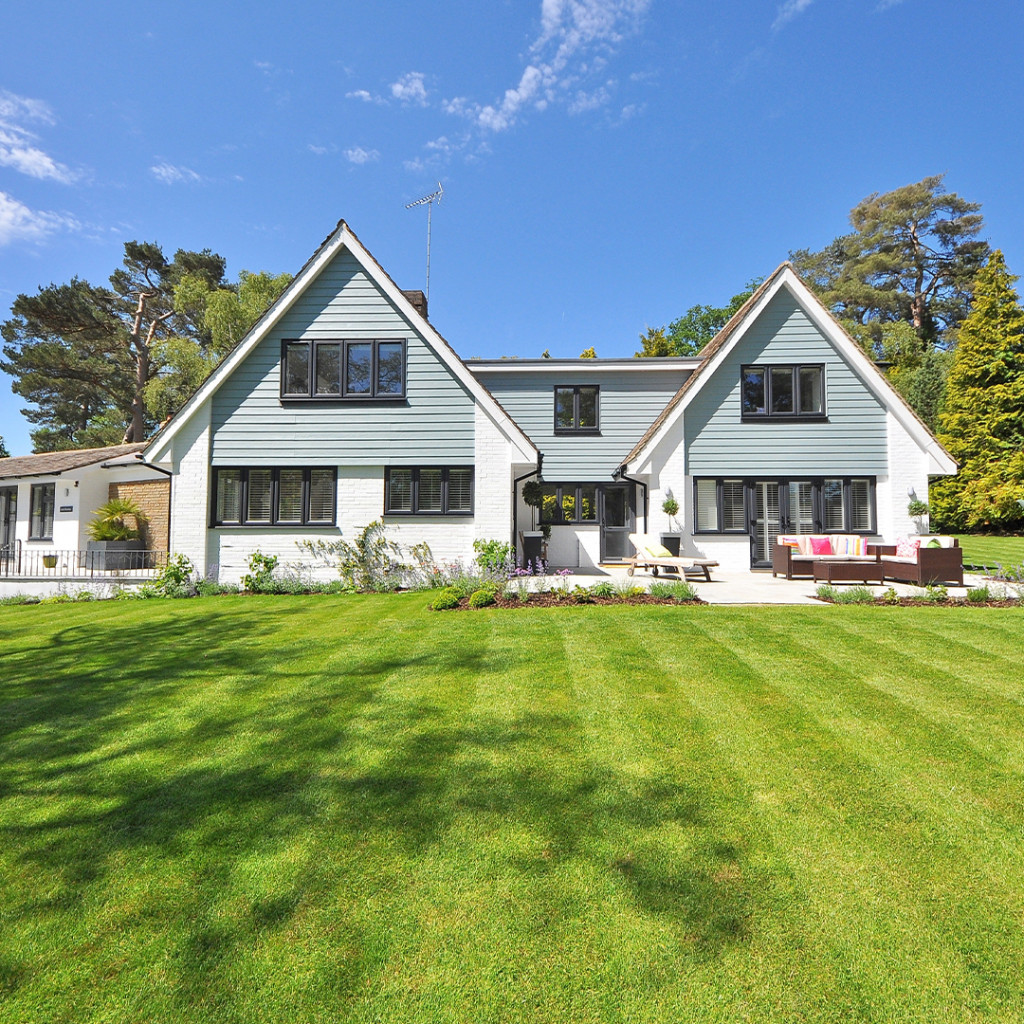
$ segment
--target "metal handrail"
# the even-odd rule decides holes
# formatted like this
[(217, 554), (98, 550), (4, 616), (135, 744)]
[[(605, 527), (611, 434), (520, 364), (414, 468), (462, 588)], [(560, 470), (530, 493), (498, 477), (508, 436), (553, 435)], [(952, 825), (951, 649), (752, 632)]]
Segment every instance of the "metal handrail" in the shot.
[(7, 577), (15, 576), (22, 577), (77, 579), (143, 578), (153, 576), (167, 562), (168, 552), (159, 550), (127, 550), (91, 548), (85, 550), (23, 547), (20, 540), (0, 549), (0, 576)]

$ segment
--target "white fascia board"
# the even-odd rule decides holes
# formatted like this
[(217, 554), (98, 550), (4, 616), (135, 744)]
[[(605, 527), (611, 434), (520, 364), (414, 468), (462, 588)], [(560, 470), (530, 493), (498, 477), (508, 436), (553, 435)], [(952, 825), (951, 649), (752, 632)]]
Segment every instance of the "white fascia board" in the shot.
[(788, 267), (781, 277), (805, 312), (845, 359), (855, 368), (862, 380), (928, 456), (931, 475), (951, 475), (957, 472), (957, 464), (942, 448), (938, 441), (898, 395), (880, 370), (862, 349), (838, 324), (813, 293)]
[(684, 413), (687, 406), (734, 349), (768, 304), (783, 287), (787, 288), (816, 326), (851, 365), (871, 391), (896, 418), (928, 456), (933, 475), (948, 475), (957, 472), (956, 465), (933, 436), (895, 393), (891, 386), (867, 355), (843, 330), (816, 297), (790, 268), (786, 267), (734, 332), (732, 336), (713, 357), (694, 387), (689, 390), (639, 456), (625, 468), (628, 473), (650, 472), (651, 455), (668, 431)]
[(694, 387), (689, 389), (639, 455), (625, 467), (625, 472), (634, 475), (651, 473), (651, 458), (654, 451), (683, 415), (686, 408), (705, 383), (718, 369), (781, 287), (784, 274), (769, 287), (734, 332), (732, 336), (711, 358)]
[(702, 360), (698, 357), (667, 359), (662, 362), (652, 358), (591, 360), (515, 360), (471, 360), (465, 364), (472, 373), (481, 375), (497, 373), (560, 373), (570, 369), (573, 373), (598, 372), (602, 371), (629, 372), (675, 371), (682, 372), (695, 370)]
[(349, 250), (367, 273), (411, 323), (423, 323), (419, 333), (485, 411), (526, 461), (536, 462), (539, 452), (519, 427), (502, 411), (493, 398), (468, 371), (463, 363), (420, 315), (343, 222), (315, 258), (289, 286), (266, 315), (212, 373), (163, 430), (159, 432), (142, 454), (145, 461), (158, 462), (167, 458), (173, 438), (204, 401), (211, 397), (253, 350), (274, 328), (310, 284), (343, 247)]
[(268, 312), (215, 369), (173, 418), (171, 422), (155, 436), (150, 444), (141, 454), (145, 461), (157, 462), (167, 458), (172, 439), (201, 404), (216, 392), (235, 370), (290, 309), (306, 288), (333, 258), (344, 243), (346, 225), (340, 225), (331, 239), (323, 245), (318, 256), (285, 290)]
[(379, 265), (344, 224), (342, 232), (345, 246), (353, 254), (373, 280), (411, 323), (421, 323), (419, 333), (435, 353), (462, 384), (495, 425), (526, 461), (536, 463), (540, 453), (522, 430), (504, 411), (428, 321), (423, 318), (400, 289), (382, 270)]

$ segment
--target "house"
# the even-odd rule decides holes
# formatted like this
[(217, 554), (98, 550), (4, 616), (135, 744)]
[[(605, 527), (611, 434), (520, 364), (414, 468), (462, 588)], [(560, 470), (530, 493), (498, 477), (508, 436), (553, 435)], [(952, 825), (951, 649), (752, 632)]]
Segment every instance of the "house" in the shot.
[(0, 459), (0, 574), (27, 573), (45, 554), (83, 552), (88, 543), (88, 526), (96, 509), (115, 496), (134, 499), (149, 517), (142, 527), (142, 539), (149, 550), (166, 550), (169, 538), (170, 488), (167, 473), (143, 463), (141, 457), (145, 442), (100, 448), (52, 452)]
[[(926, 495), (929, 476), (956, 472), (952, 459), (786, 263), (773, 273), (697, 359), (461, 360), (429, 320), (421, 294), (401, 291), (343, 220), (316, 251), (281, 297), (146, 448), (145, 461), (171, 474), (170, 550), (188, 555), (201, 572), (236, 581), (255, 549), (300, 562), (299, 541), (353, 536), (377, 518), (402, 545), (427, 544), (435, 560), (471, 559), (474, 539), (508, 539), (523, 554), (523, 534), (536, 525), (551, 525), (548, 559), (555, 565), (586, 568), (632, 555), (629, 532), (676, 532), (686, 553), (709, 556), (734, 569), (769, 565), (772, 535), (781, 532), (854, 532), (877, 538), (911, 532), (907, 494)], [(533, 478), (544, 486), (539, 510), (523, 502), (523, 485)], [(672, 520), (661, 509), (667, 496), (682, 507)]]

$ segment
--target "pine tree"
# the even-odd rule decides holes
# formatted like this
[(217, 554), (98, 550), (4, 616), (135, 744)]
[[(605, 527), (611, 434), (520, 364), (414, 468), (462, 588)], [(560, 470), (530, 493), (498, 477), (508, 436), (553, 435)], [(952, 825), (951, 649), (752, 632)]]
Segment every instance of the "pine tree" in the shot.
[(940, 439), (960, 465), (959, 474), (933, 486), (932, 514), (948, 527), (973, 529), (985, 527), (1011, 528), (1024, 524), (1024, 313), (1013, 285), (1018, 278), (1008, 272), (1002, 252), (996, 250), (975, 280), (972, 310), (962, 324), (947, 383), (945, 410), (940, 419)]

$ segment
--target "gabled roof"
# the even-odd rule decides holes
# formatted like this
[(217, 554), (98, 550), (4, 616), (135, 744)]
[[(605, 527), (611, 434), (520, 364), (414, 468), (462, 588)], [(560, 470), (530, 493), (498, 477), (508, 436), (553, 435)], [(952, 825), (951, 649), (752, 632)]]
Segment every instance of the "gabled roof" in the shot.
[(448, 343), (424, 317), (359, 240), (345, 221), (341, 221), (306, 262), (288, 287), (233, 350), (227, 355), (185, 404), (148, 444), (144, 457), (153, 461), (166, 457), (172, 439), (203, 402), (215, 393), (252, 351), (273, 329), (317, 276), (340, 251), (347, 250), (441, 360), (517, 449), (524, 462), (535, 463), (538, 457), (538, 450), (523, 431), (470, 371)]
[(146, 447), (146, 441), (98, 448), (70, 450), (44, 453), (0, 459), (0, 478), (32, 477), (59, 474), (139, 453)]
[(815, 325), (857, 372), (878, 399), (901, 423), (929, 456), (931, 471), (937, 474), (956, 473), (955, 461), (860, 346), (842, 327), (795, 271), (791, 263), (787, 261), (781, 264), (754, 292), (702, 352), (702, 362), (666, 406), (620, 465), (620, 471), (636, 473), (666, 433), (682, 414), (693, 398), (721, 364), (772, 299), (784, 288), (790, 292)]

